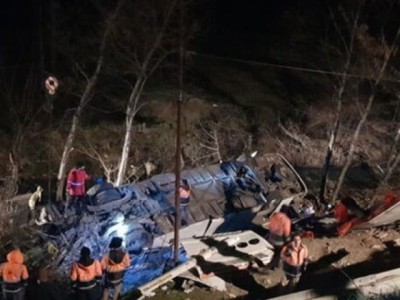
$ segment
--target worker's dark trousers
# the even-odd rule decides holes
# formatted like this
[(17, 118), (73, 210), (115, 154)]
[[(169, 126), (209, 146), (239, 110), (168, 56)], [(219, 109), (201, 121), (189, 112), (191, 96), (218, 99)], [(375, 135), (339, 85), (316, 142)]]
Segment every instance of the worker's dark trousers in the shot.
[(95, 287), (87, 290), (77, 290), (77, 295), (76, 299), (79, 300), (99, 300), (101, 296), (98, 286)]
[(3, 294), (4, 300), (25, 300), (25, 289), (23, 289), (15, 293), (13, 293), (3, 292)]
[(76, 213), (77, 214), (79, 215), (83, 212), (81, 211), (86, 212), (86, 197), (85, 195), (79, 196), (75, 196), (67, 195), (67, 202), (65, 207), (65, 211), (66, 210), (70, 208), (73, 207)]

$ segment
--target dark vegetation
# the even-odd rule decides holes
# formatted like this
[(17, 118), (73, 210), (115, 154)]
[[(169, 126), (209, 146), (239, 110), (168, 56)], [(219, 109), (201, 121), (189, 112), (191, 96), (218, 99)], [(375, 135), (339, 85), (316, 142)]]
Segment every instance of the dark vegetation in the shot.
[[(186, 168), (237, 157), (245, 151), (280, 152), (299, 168), (309, 168), (322, 171), (330, 136), (338, 115), (340, 120), (331, 162), (338, 170), (349, 161), (350, 166), (366, 166), (383, 184), (392, 178), (398, 161), (397, 147), (399, 115), (397, 39), (399, 3), (395, 1), (286, 1), (272, 1), (268, 7), (261, 7), (258, 1), (221, 1), (185, 1), (184, 33), (183, 38), (185, 46), (182, 160)], [(114, 22), (110, 17), (117, 5), (104, 1), (52, 1), (51, 5), (33, 1), (24, 9), (31, 9), (33, 14), (14, 30), (22, 37), (14, 43), (11, 31), (4, 32), (6, 39), (1, 52), (2, 58), (0, 100), (2, 104), (0, 115), (1, 132), (0, 173), (2, 198), (9, 198), (19, 192), (33, 191), (38, 183), (54, 189), (60, 162), (73, 117), (86, 86), (98, 63), (100, 46), (106, 29), (111, 28), (104, 52), (104, 63), (86, 104), (79, 116), (80, 120), (67, 165), (67, 170), (74, 162), (83, 160), (92, 174), (106, 176), (115, 183), (126, 131), (127, 104), (135, 83), (145, 73), (146, 81), (139, 95), (131, 134), (132, 139), (124, 182), (146, 177), (144, 163), (153, 163), (155, 172), (173, 171), (175, 147), (175, 102), (178, 96), (178, 45), (180, 33), (177, 7), (173, 10), (159, 47), (149, 61), (156, 67), (148, 74), (141, 64), (151, 50), (152, 38), (164, 19), (166, 10), (174, 1), (122, 1), (123, 8)], [(60, 87), (55, 96), (46, 95), (42, 82), (50, 73), (60, 79)], [(354, 134), (364, 115), (366, 119), (355, 138)], [(336, 108), (339, 97), (343, 108)], [(372, 94), (374, 101), (367, 108)], [(386, 60), (388, 66), (380, 72)]]

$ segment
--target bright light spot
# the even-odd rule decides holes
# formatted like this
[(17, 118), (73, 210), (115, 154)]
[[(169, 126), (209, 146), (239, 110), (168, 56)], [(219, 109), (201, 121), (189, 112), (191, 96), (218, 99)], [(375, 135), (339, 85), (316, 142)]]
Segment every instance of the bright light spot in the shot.
[(125, 219), (124, 215), (121, 213), (117, 215), (114, 220), (116, 223), (123, 223)]
[(121, 223), (114, 226), (113, 225), (113, 229), (116, 231), (117, 235), (118, 236), (124, 238), (125, 234), (128, 232), (128, 228), (129, 229), (127, 224)]
[(253, 158), (257, 155), (258, 151), (255, 151), (251, 153), (250, 156)]

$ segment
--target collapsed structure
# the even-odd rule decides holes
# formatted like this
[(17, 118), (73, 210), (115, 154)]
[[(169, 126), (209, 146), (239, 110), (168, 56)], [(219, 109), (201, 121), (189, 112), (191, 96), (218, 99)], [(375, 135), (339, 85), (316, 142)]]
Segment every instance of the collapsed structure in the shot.
[[(269, 154), (246, 160), (240, 158), (235, 161), (229, 161), (182, 171), (182, 177), (188, 181), (192, 189), (188, 225), (180, 229), (180, 260), (182, 264), (179, 271), (172, 271), (174, 277), (198, 264), (195, 257), (199, 255), (211, 263), (220, 263), (233, 266), (240, 269), (248, 267), (254, 258), (266, 265), (272, 260), (273, 248), (259, 233), (268, 228), (269, 216), (283, 205), (290, 204), (295, 208), (291, 223), (302, 229), (315, 231), (316, 226), (332, 225), (340, 235), (343, 229), (372, 227), (385, 225), (400, 220), (397, 212), (400, 202), (400, 198), (389, 193), (382, 203), (377, 203), (370, 212), (355, 210), (352, 202), (344, 201), (335, 207), (333, 218), (316, 217), (312, 208), (306, 205), (304, 198), (307, 188), (302, 179), (286, 159), (278, 154)], [(42, 209), (38, 233), (41, 239), (41, 245), (52, 258), (50, 265), (67, 274), (72, 263), (78, 258), (80, 249), (84, 246), (90, 247), (94, 256), (99, 257), (105, 252), (110, 241), (116, 235), (124, 238), (125, 246), (131, 255), (131, 267), (125, 272), (123, 293), (138, 288), (144, 293), (172, 276), (159, 277), (171, 269), (175, 214), (174, 198), (175, 194), (175, 176), (172, 172), (153, 176), (146, 180), (116, 188), (106, 183), (95, 184), (88, 192), (91, 204), (87, 207), (90, 213), (78, 217), (73, 210), (68, 210), (63, 218), (56, 203), (49, 203)], [(238, 253), (232, 255), (226, 252), (223, 248), (231, 248)], [(337, 213), (341, 208), (345, 214)], [(349, 213), (352, 209), (356, 214)]]
[[(255, 259), (265, 265), (272, 261), (273, 247), (264, 238), (263, 233), (268, 227), (269, 217), (283, 205), (288, 204), (293, 208), (292, 225), (297, 229), (317, 232), (320, 227), (333, 228), (336, 235), (344, 233), (353, 228), (362, 228), (386, 225), (400, 220), (397, 210), (400, 206), (400, 198), (391, 193), (387, 195), (382, 203), (376, 203), (368, 212), (357, 209), (352, 201), (343, 201), (337, 205), (328, 218), (323, 215), (316, 216), (304, 197), (308, 190), (302, 179), (286, 159), (278, 154), (268, 154), (249, 159), (239, 159), (182, 171), (182, 177), (188, 181), (192, 189), (188, 222), (180, 231), (180, 269), (171, 271), (172, 261), (173, 232), (175, 219), (175, 174), (169, 173), (156, 175), (146, 180), (116, 188), (106, 183), (99, 183), (89, 189), (88, 194), (90, 198), (89, 213), (82, 216), (77, 216), (73, 210), (67, 210), (63, 218), (56, 203), (51, 203), (42, 208), (38, 231), (34, 229), (40, 237), (40, 251), (32, 250), (28, 255), (40, 253), (38, 260), (44, 255), (51, 257), (50, 265), (66, 275), (69, 271), (71, 264), (78, 258), (80, 250), (83, 246), (89, 247), (95, 257), (101, 257), (107, 250), (110, 240), (116, 235), (124, 238), (125, 246), (132, 258), (131, 265), (124, 278), (124, 292), (138, 288), (143, 292), (151, 291), (155, 286), (178, 275), (196, 280), (187, 273), (181, 274), (197, 264), (197, 256), (212, 264), (217, 263), (241, 269), (247, 268)], [(17, 196), (15, 202), (25, 201), (26, 197)], [(218, 289), (218, 282), (208, 284)], [(233, 249), (236, 253), (228, 253), (227, 248)], [(344, 214), (337, 213), (341, 208)]]
[[(138, 287), (165, 273), (172, 260), (173, 231), (175, 219), (174, 197), (175, 193), (175, 176), (172, 172), (153, 176), (146, 180), (116, 188), (109, 185), (96, 185), (88, 191), (91, 203), (88, 207), (90, 213), (80, 217), (71, 210), (66, 212), (66, 218), (62, 217), (56, 204), (48, 204), (42, 214), (42, 220), (50, 220), (42, 225), (40, 234), (47, 249), (53, 256), (52, 266), (60, 270), (68, 271), (73, 261), (77, 259), (82, 245), (91, 248), (94, 256), (102, 256), (113, 236), (120, 236), (124, 238), (125, 246), (132, 258), (132, 263), (124, 278), (124, 292)], [(240, 159), (182, 171), (182, 177), (188, 181), (192, 189), (188, 225), (182, 228), (180, 232), (181, 245), (180, 258), (181, 262), (186, 261), (194, 252), (203, 250), (207, 245), (196, 244), (196, 240), (213, 237), (218, 241), (218, 234), (231, 233), (237, 237), (232, 245), (239, 251), (256, 257), (266, 264), (272, 259), (272, 247), (261, 237), (244, 231), (255, 227), (261, 215), (263, 219), (281, 206), (282, 202), (288, 203), (296, 199), (300, 200), (306, 193), (306, 186), (289, 162), (279, 154), (269, 154), (247, 161)], [(247, 262), (233, 257), (229, 262), (228, 258), (225, 263), (245, 267)], [(280, 175), (279, 180), (274, 180), (271, 171)]]

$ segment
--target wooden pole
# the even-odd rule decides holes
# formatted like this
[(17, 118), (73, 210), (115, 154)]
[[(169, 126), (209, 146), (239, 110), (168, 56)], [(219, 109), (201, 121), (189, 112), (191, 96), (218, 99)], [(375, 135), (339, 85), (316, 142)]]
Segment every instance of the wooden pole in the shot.
[(179, 192), (181, 177), (181, 108), (183, 100), (183, 62), (184, 58), (183, 43), (183, 4), (182, 0), (180, 0), (180, 14), (179, 18), (180, 26), (180, 32), (179, 61), (179, 96), (177, 100), (177, 104), (176, 137), (176, 146), (175, 185), (175, 205), (176, 211), (174, 231), (174, 262), (176, 266), (179, 259), (179, 233), (181, 221), (180, 206), (180, 201)]

